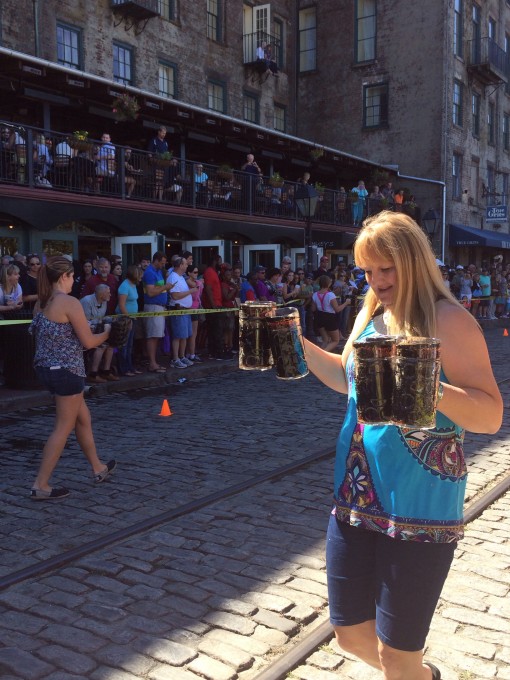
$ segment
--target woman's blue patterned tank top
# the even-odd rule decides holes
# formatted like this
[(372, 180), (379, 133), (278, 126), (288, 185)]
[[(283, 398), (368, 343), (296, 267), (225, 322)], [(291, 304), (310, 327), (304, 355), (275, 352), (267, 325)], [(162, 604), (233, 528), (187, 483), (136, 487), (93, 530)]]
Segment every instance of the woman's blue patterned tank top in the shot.
[[(431, 430), (410, 429), (391, 425), (364, 425), (357, 422), (353, 354), (350, 354), (346, 368), (349, 391), (346, 417), (338, 439), (335, 467), (334, 512), (339, 520), (349, 524), (380, 532), (397, 539), (427, 542), (454, 542), (463, 537), (463, 506), (467, 473), (463, 450), (464, 431), (438, 411), (436, 418), (436, 427)], [(378, 335), (371, 321), (359, 338)], [(443, 373), (440, 380), (447, 382)]]
[(74, 331), (72, 324), (68, 322), (60, 323), (49, 320), (43, 313), (39, 311), (34, 318), (29, 328), (29, 332), (35, 334), (36, 346), (34, 366), (50, 367), (57, 366), (64, 368), (77, 375), (86, 377), (83, 354), (83, 347)]

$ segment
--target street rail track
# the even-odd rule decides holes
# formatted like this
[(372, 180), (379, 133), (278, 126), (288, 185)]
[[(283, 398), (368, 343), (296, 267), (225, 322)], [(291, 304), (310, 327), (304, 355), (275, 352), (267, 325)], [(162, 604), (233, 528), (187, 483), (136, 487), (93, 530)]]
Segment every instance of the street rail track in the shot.
[[(70, 563), (135, 536), (143, 534), (176, 519), (232, 497), (266, 482), (288, 475), (317, 462), (333, 457), (335, 453), (334, 449), (328, 447), (293, 462), (278, 467), (274, 469), (179, 506), (105, 535), (22, 569), (13, 571), (0, 577), (0, 592), (29, 579), (39, 578)], [(469, 506), (465, 512), (466, 524), (478, 517), (485, 509), (510, 488), (510, 473)], [(498, 381), (498, 385), (510, 382), (510, 376)]]

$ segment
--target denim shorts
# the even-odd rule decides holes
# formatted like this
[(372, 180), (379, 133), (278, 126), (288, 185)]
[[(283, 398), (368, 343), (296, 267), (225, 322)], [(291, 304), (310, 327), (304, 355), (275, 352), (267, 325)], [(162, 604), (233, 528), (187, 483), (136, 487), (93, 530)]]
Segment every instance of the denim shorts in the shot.
[(39, 381), (49, 390), (52, 395), (65, 396), (70, 396), (82, 393), (85, 387), (85, 377), (79, 376), (64, 368), (54, 368), (37, 366), (35, 369)]
[(179, 314), (174, 316), (170, 316), (170, 322), (171, 332), (172, 338), (179, 339), (186, 339), (192, 336), (192, 332), (191, 315), (185, 314)]
[(413, 652), (424, 648), (431, 621), (453, 558), (456, 543), (436, 543), (398, 540), (378, 532), (342, 523), (332, 513), (328, 529), (326, 552), (330, 617), (333, 626), (351, 626), (375, 619), (377, 636), (382, 642), (395, 649)]

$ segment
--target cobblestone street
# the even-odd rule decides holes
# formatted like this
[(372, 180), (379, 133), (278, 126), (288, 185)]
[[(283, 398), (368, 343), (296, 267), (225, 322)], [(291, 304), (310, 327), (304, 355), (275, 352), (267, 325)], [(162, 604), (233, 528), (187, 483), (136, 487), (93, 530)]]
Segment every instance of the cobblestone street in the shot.
[[(21, 582), (0, 593), (0, 677), (4, 680), (50, 679), (167, 680), (229, 680), (254, 678), (287, 643), (327, 617), (324, 554), (325, 531), (330, 504), (333, 460), (329, 459), (276, 480), (270, 481), (78, 560), (39, 579)], [(71, 440), (54, 477), (71, 488), (72, 496), (57, 504), (31, 504), (27, 494), (54, 414), (47, 407), (1, 414), (3, 471), (0, 576), (47, 559), (86, 542), (233, 485), (320, 450), (333, 449), (346, 399), (320, 386), (313, 376), (291, 384), (276, 380), (272, 373), (251, 374), (238, 371), (193, 380), (191, 370), (185, 383), (153, 388), (89, 399), (97, 442), (104, 458), (117, 457), (119, 469), (109, 482), (94, 488), (75, 440)], [(429, 638), (430, 654), (444, 670), (444, 679), (510, 678), (509, 613), (510, 564), (509, 504), (504, 498), (471, 525), (461, 544)], [(467, 434), (466, 447), (469, 468), (468, 503), (510, 470), (508, 417), (496, 437)], [(304, 680), (330, 680), (339, 677), (367, 680), (381, 676), (340, 655), (329, 644), (291, 675)], [(497, 328), (486, 331), (497, 379), (508, 378), (508, 338)], [(163, 398), (168, 399), (173, 415), (168, 418), (158, 416)], [(507, 409), (510, 385), (501, 385)]]

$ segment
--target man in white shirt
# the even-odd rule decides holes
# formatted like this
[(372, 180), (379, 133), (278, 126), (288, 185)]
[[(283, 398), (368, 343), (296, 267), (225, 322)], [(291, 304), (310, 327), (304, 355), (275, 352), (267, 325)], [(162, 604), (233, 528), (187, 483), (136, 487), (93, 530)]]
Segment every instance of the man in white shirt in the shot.
[(115, 147), (111, 142), (111, 136), (107, 133), (103, 133), (101, 138), (102, 144), (97, 151), (96, 158), (96, 175), (98, 176), (96, 182), (96, 191), (98, 191), (101, 184), (100, 178), (104, 178), (103, 186), (103, 190), (109, 193), (115, 190), (116, 164), (115, 157), (116, 151)]
[[(194, 364), (193, 362), (185, 357), (186, 340), (192, 335), (191, 315), (179, 313), (175, 315), (170, 316), (170, 320), (172, 339), (172, 356), (171, 367), (182, 369)], [(192, 297), (190, 293), (190, 289), (184, 277), (188, 264), (187, 259), (183, 257), (178, 257), (173, 262), (173, 270), (169, 277), (168, 282), (174, 284), (170, 291), (170, 309), (189, 309), (192, 305)]]

